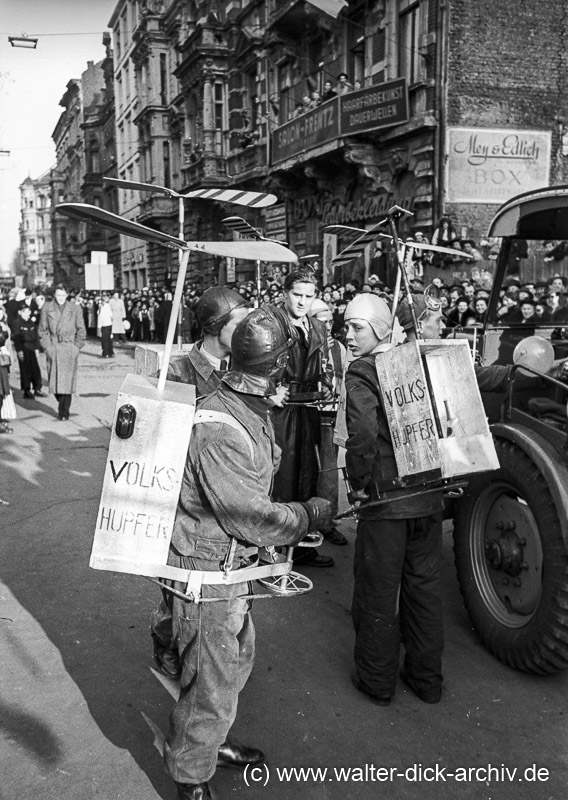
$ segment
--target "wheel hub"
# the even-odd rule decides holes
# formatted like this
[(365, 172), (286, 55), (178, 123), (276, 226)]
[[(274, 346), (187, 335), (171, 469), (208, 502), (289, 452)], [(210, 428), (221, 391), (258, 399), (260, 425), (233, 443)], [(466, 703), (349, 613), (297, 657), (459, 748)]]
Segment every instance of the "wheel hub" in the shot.
[(493, 614), (509, 627), (521, 625), (537, 608), (541, 592), (543, 556), (537, 524), (529, 507), (519, 495), (508, 491), (509, 487), (494, 484), (489, 491), (480, 498), (476, 520), (474, 524), (477, 535), (473, 558), (477, 570), (479, 584), (485, 596), (486, 602)]
[(524, 560), (524, 551), (523, 546), (526, 545), (526, 539), (519, 537), (514, 529), (516, 523), (512, 521), (507, 524), (507, 530), (500, 537), (487, 540), (485, 546), (485, 551), (488, 563), (492, 569), (502, 571), (510, 577), (517, 577), (527, 566)]

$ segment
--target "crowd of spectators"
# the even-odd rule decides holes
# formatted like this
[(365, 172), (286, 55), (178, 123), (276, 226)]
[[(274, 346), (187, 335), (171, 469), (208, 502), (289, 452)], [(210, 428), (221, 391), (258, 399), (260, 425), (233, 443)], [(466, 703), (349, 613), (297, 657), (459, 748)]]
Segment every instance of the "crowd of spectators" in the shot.
[(311, 91), (302, 97), (302, 102), (297, 103), (290, 115), (290, 119), (296, 118), (307, 112), (312, 110), (324, 103), (340, 95), (363, 88), (360, 80), (356, 80), (351, 84), (349, 77), (346, 73), (341, 73), (338, 77), (337, 82), (334, 86), (331, 80), (326, 80), (323, 87), (323, 92), (316, 90)]
[[(136, 290), (130, 289), (116, 290), (113, 294), (70, 290), (69, 299), (81, 305), (88, 337), (101, 337), (100, 315), (102, 307), (107, 301), (114, 310), (112, 328), (114, 342), (164, 343), (172, 310), (172, 292), (167, 288), (153, 284)], [(525, 284), (514, 278), (507, 279), (500, 293), (496, 314), (505, 323), (524, 325), (547, 323), (568, 324), (568, 279), (558, 275), (546, 282)], [(448, 285), (441, 276), (433, 279), (427, 291), (440, 299), (446, 327), (480, 327), (486, 319), (491, 287), (486, 276), (481, 280), (468, 279)], [(377, 275), (371, 274), (363, 284), (355, 278), (344, 283), (333, 281), (321, 286), (318, 296), (329, 308), (333, 316), (332, 336), (342, 339), (343, 317), (346, 305), (356, 294), (370, 292), (377, 294), (392, 305), (393, 288), (384, 284)], [(280, 305), (284, 302), (283, 284), (289, 269), (285, 264), (273, 266), (263, 274), (259, 285), (252, 280), (228, 284), (252, 305)], [(30, 305), (32, 321), (38, 322), (41, 309), (50, 291), (21, 290), (0, 293), (0, 317), (8, 335), (22, 305)], [(183, 342), (194, 342), (201, 336), (194, 308), (203, 291), (199, 285), (190, 283), (186, 285), (182, 301), (181, 337)], [(410, 279), (412, 291), (421, 294), (425, 289), (423, 277), (415, 274)]]

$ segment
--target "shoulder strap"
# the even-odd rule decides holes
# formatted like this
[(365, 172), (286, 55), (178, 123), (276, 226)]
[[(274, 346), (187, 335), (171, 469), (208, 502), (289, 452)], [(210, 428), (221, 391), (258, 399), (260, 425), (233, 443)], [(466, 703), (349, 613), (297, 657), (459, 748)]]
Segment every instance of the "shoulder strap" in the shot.
[(247, 441), (251, 458), (254, 459), (254, 448), (253, 443), (249, 434), (245, 427), (233, 417), (226, 413), (210, 410), (199, 410), (195, 412), (193, 424), (208, 422), (218, 422), (229, 425), (242, 434)]

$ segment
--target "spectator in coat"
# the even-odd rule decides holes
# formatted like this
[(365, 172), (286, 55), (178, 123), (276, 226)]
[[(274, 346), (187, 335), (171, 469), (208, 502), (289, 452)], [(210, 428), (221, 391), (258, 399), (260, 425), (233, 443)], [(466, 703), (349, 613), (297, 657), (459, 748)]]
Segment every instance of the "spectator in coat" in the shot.
[(78, 359), (79, 353), (85, 342), (86, 332), (81, 307), (67, 301), (68, 294), (64, 285), (60, 284), (55, 289), (53, 301), (45, 304), (42, 310), (39, 327), (39, 343), (46, 353), (49, 390), (54, 393), (58, 403), (58, 415), (60, 420), (69, 420), (72, 395), (76, 390)]
[(126, 317), (126, 310), (124, 302), (118, 290), (115, 290), (112, 295), (109, 302), (112, 313), (112, 336), (115, 341), (126, 342), (126, 333), (124, 325), (124, 321)]

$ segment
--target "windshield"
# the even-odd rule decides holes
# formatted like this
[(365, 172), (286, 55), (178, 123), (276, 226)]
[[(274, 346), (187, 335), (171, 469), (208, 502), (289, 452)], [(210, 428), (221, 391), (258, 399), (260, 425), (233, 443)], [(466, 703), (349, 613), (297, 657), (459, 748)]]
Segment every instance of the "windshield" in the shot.
[(568, 240), (545, 241), (541, 240), (507, 239), (503, 241), (503, 253), (507, 259), (507, 268), (500, 291), (499, 301), (490, 322), (499, 326), (561, 327), (568, 324)]

